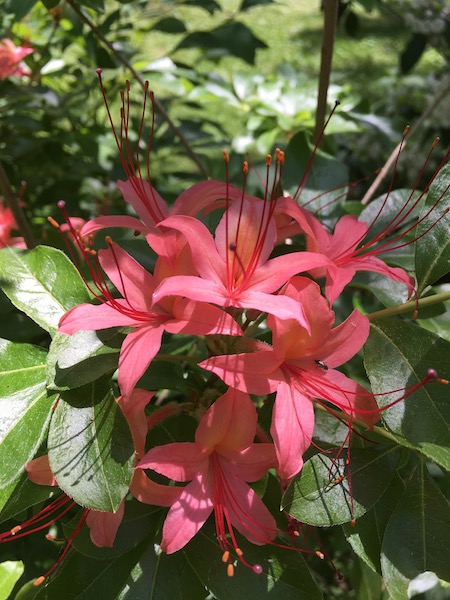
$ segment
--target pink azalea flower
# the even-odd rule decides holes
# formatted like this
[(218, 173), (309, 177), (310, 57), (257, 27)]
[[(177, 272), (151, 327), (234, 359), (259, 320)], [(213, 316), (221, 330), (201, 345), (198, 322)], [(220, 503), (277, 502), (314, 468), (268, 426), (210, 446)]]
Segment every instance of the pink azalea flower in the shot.
[(19, 64), (25, 57), (33, 52), (32, 48), (24, 46), (17, 46), (10, 40), (5, 38), (0, 41), (0, 79), (4, 79), (10, 76), (14, 76), (19, 77), (25, 75), (30, 75), (31, 73), (30, 69), (24, 64)]
[(120, 352), (118, 381), (122, 396), (129, 397), (137, 382), (143, 374), (159, 350), (163, 332), (203, 335), (221, 333), (227, 335), (241, 335), (241, 330), (232, 317), (223, 311), (210, 305), (180, 298), (161, 304), (152, 302), (152, 294), (156, 287), (153, 276), (126, 252), (111, 241), (109, 250), (101, 250), (98, 255), (101, 266), (122, 296), (116, 300), (109, 291), (105, 282), (96, 271), (92, 269), (93, 279), (103, 296), (97, 295), (97, 299), (101, 300), (101, 305), (82, 304), (70, 309), (60, 320), (59, 331), (68, 334), (81, 330), (99, 330), (111, 327), (131, 327), (132, 331), (126, 336)]
[(259, 395), (277, 392), (272, 419), (271, 432), (276, 448), (279, 465), (278, 470), (282, 480), (288, 480), (301, 470), (303, 463), (302, 455), (311, 443), (314, 426), (314, 411), (311, 399), (321, 399), (331, 403), (346, 413), (350, 420), (356, 416), (370, 426), (378, 420), (378, 409), (374, 399), (366, 390), (334, 368), (346, 362), (359, 351), (368, 337), (369, 321), (355, 310), (346, 321), (333, 329), (334, 315), (325, 299), (321, 296), (319, 286), (308, 278), (294, 277), (281, 292), (302, 304), (310, 326), (310, 333), (293, 319), (279, 320), (269, 315), (268, 324), (273, 333), (273, 347), (247, 338), (247, 353), (211, 357), (199, 365), (217, 374), (229, 385), (246, 392)]
[(16, 229), (16, 225), (14, 217), (9, 207), (5, 207), (0, 200), (0, 249), (4, 247), (9, 246), (20, 248), (27, 248), (23, 237), (12, 237), (11, 233), (13, 229)]
[(180, 275), (165, 279), (153, 294), (156, 302), (167, 296), (184, 296), (193, 300), (208, 302), (225, 307), (249, 308), (272, 314), (285, 319), (293, 318), (308, 328), (301, 304), (286, 295), (276, 295), (276, 291), (294, 274), (327, 264), (328, 260), (320, 254), (299, 252), (269, 259), (277, 237), (276, 225), (267, 202), (255, 198), (243, 197), (240, 202), (235, 202), (225, 213), (216, 230), (214, 239), (208, 229), (198, 220), (184, 216), (172, 216), (162, 222), (162, 226), (172, 228), (182, 233), (187, 241), (198, 276)]
[[(255, 407), (248, 395), (229, 388), (227, 392), (216, 401), (203, 416), (196, 431), (194, 443), (173, 443), (151, 449), (137, 466), (141, 469), (151, 469), (175, 481), (191, 481), (182, 491), (180, 497), (170, 508), (163, 527), (162, 549), (169, 554), (183, 548), (200, 529), (214, 510), (217, 536), (221, 548), (224, 552), (224, 561), (230, 563), (230, 550), (234, 550), (243, 564), (249, 566), (238, 547), (233, 528), (237, 530), (251, 542), (258, 545), (269, 543), (276, 535), (277, 531), (275, 520), (256, 493), (245, 483), (257, 481), (272, 467), (277, 464), (273, 445), (268, 443), (253, 443), (257, 424), (257, 415)], [(261, 573), (261, 565), (253, 565), (253, 571)]]
[[(414, 280), (401, 268), (389, 266), (375, 255), (382, 253), (384, 248), (377, 248), (374, 244), (378, 242), (382, 237), (361, 245), (371, 227), (366, 223), (358, 220), (356, 216), (350, 215), (343, 216), (337, 223), (333, 233), (329, 233), (321, 223), (311, 214), (307, 210), (300, 208), (301, 224), (307, 223), (307, 249), (312, 252), (321, 253), (329, 259), (329, 264), (318, 269), (309, 271), (315, 278), (326, 277), (325, 294), (332, 304), (341, 293), (344, 288), (353, 278), (357, 271), (369, 271), (379, 273), (407, 286), (411, 293), (414, 289)], [(388, 249), (392, 249), (391, 243)]]

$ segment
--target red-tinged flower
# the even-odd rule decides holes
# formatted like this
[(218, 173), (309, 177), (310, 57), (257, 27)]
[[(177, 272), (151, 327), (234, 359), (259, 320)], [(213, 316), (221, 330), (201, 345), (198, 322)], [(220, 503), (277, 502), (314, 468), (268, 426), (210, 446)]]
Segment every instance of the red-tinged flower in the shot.
[(182, 491), (178, 499), (170, 508), (163, 527), (162, 549), (170, 554), (184, 547), (201, 528), (213, 511), (215, 517), (217, 538), (224, 555), (223, 560), (229, 564), (227, 573), (232, 574), (233, 569), (230, 559), (230, 551), (235, 553), (241, 562), (259, 574), (262, 570), (260, 565), (250, 565), (245, 561), (234, 534), (234, 527), (251, 542), (258, 545), (269, 543), (275, 538), (277, 531), (275, 520), (256, 493), (247, 483), (259, 480), (268, 470), (277, 464), (273, 443), (254, 443), (258, 416), (249, 395), (230, 389), (216, 401), (203, 416), (198, 426), (193, 443), (173, 443), (151, 449), (137, 466), (141, 469), (151, 469), (175, 481), (182, 482), (191, 481)]
[(160, 225), (180, 231), (186, 239), (192, 255), (192, 262), (199, 276), (179, 275), (165, 279), (153, 294), (156, 302), (167, 296), (184, 296), (193, 300), (208, 302), (221, 306), (253, 309), (287, 319), (295, 319), (305, 327), (309, 327), (301, 305), (290, 297), (276, 293), (292, 275), (327, 264), (328, 260), (323, 255), (306, 252), (299, 252), (269, 259), (278, 235), (269, 202), (245, 196), (239, 202), (235, 202), (225, 212), (216, 230), (214, 239), (207, 227), (193, 217), (177, 216), (170, 217)]
[(159, 350), (163, 332), (203, 335), (211, 334), (242, 335), (241, 330), (231, 316), (216, 307), (206, 304), (180, 298), (167, 302), (157, 304), (152, 301), (152, 294), (156, 287), (154, 277), (126, 252), (111, 241), (109, 250), (101, 250), (98, 255), (99, 263), (122, 296), (117, 299), (112, 295), (100, 273), (92, 266), (91, 271), (95, 284), (101, 295), (96, 294), (97, 299), (101, 301), (100, 305), (82, 304), (69, 310), (60, 320), (59, 331), (70, 335), (80, 330), (99, 330), (111, 327), (131, 327), (132, 331), (126, 336), (120, 352), (118, 381), (122, 396), (129, 397), (135, 386)]
[(360, 350), (367, 338), (369, 331), (369, 321), (356, 310), (341, 324), (333, 329), (334, 315), (316, 283), (304, 277), (295, 277), (281, 290), (283, 294), (302, 304), (310, 326), (310, 333), (293, 319), (282, 320), (269, 316), (268, 325), (273, 333), (273, 347), (254, 340), (241, 341), (248, 346), (246, 353), (211, 357), (199, 365), (217, 374), (229, 385), (245, 392), (260, 395), (277, 392), (272, 419), (271, 432), (276, 448), (281, 480), (288, 480), (301, 470), (303, 463), (302, 455), (311, 443), (314, 426), (314, 411), (311, 399), (324, 400), (340, 408), (351, 419), (357, 417), (371, 427), (378, 419), (378, 409), (373, 396), (356, 383), (333, 368), (346, 362)]
[(17, 46), (10, 40), (6, 38), (0, 40), (0, 79), (4, 79), (10, 76), (14, 76), (18, 77), (31, 74), (30, 69), (25, 64), (21, 64), (21, 61), (27, 56), (33, 52), (32, 48), (25, 46)]
[(4, 206), (0, 200), (0, 249), (4, 247), (9, 246), (20, 248), (27, 248), (23, 237), (13, 237), (11, 234), (12, 230), (17, 228), (14, 217), (10, 209), (10, 208)]

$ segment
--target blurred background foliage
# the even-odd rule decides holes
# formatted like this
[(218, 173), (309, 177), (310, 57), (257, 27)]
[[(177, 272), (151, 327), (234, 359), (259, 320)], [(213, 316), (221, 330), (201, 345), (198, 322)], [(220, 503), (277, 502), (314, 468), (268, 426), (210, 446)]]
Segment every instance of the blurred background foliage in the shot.
[[(6, 0), (1, 7), (0, 37), (35, 48), (25, 60), (33, 73), (28, 77), (0, 80), (0, 159), (13, 186), (26, 182), (25, 207), (41, 237), (45, 235), (44, 218), (55, 211), (55, 203), (63, 197), (72, 214), (88, 216), (113, 212), (120, 199), (114, 181), (124, 177), (94, 69), (102, 67), (108, 101), (118, 123), (119, 93), (128, 78), (131, 83), (131, 112), (137, 127), (144, 95), (129, 66), (144, 77), (200, 161), (202, 170), (188, 157), (184, 146), (163, 117), (157, 113), (152, 151), (152, 180), (164, 197), (171, 199), (187, 185), (208, 174), (213, 177), (224, 178), (223, 148), (232, 149), (231, 179), (238, 184), (242, 161), (248, 152), (252, 164), (257, 168), (266, 153), (286, 146), (296, 133), (303, 132), (302, 143), (307, 145), (314, 127), (323, 21), (320, 3), (294, 0), (65, 0)], [(328, 102), (342, 101), (326, 132), (323, 149), (348, 164), (351, 180), (367, 175), (381, 167), (407, 123), (413, 124), (439, 95), (449, 89), (450, 11), (444, 0), (352, 0), (341, 2)], [(397, 186), (410, 184), (435, 135), (448, 142), (450, 130), (448, 93), (428, 116), (400, 163)]]

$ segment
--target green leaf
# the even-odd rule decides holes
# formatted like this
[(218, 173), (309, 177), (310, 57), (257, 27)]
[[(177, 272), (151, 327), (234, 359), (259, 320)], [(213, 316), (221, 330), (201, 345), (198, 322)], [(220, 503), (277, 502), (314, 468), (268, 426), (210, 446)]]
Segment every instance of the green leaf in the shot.
[(351, 584), (356, 593), (355, 600), (382, 600), (382, 578), (368, 567), (365, 563), (359, 560), (355, 560), (354, 559), (350, 576), (351, 578)]
[(401, 220), (402, 227), (417, 218), (424, 202), (420, 201), (416, 207), (409, 212), (420, 196), (420, 192), (408, 189), (398, 189), (390, 192), (388, 196), (385, 194), (371, 201), (364, 209), (359, 216), (359, 220), (365, 222), (370, 226), (369, 237), (372, 239), (394, 225), (399, 225)]
[[(92, 600), (96, 598), (108, 600), (116, 599), (126, 583), (132, 570), (138, 562), (148, 543), (144, 542), (127, 553), (109, 560), (97, 560), (74, 552), (64, 560), (56, 576), (50, 579), (48, 583), (40, 587), (39, 593), (35, 596), (35, 600)], [(147, 588), (147, 599), (151, 597)]]
[(383, 575), (389, 592), (393, 598), (400, 600), (408, 598), (407, 590), (409, 582), (422, 572), (431, 571), (443, 580), (450, 581), (450, 540), (448, 534), (450, 530), (450, 506), (427, 473), (425, 465), (421, 462), (398, 504), (386, 528), (382, 549), (381, 563)]
[(5, 8), (7, 13), (12, 13), (17, 21), (22, 20), (31, 10), (38, 0), (6, 0), (6, 4)]
[(426, 48), (428, 40), (428, 36), (422, 33), (413, 33), (406, 46), (400, 56), (400, 69), (402, 74), (406, 74), (414, 67), (421, 57)]
[(221, 560), (223, 552), (218, 544), (213, 523), (210, 519), (183, 550), (184, 555), (198, 578), (209, 591), (219, 600), (235, 600), (239, 598), (257, 599), (280, 598), (284, 600), (321, 600), (322, 596), (314, 581), (302, 556), (296, 551), (268, 545), (261, 547), (250, 544), (245, 540), (239, 537), (239, 546), (243, 552), (243, 557), (250, 565), (259, 564), (263, 567), (263, 572), (259, 575), (238, 562), (233, 577), (227, 577), (226, 566)]
[[(419, 292), (443, 276), (450, 272), (450, 238), (448, 234), (450, 225), (450, 213), (445, 214), (437, 223), (437, 221), (444, 211), (450, 209), (450, 165), (446, 165), (441, 170), (430, 187), (425, 204), (420, 215), (422, 219), (417, 228), (416, 235), (420, 238), (416, 243), (416, 273)], [(425, 216), (438, 201), (439, 203), (429, 215)], [(426, 232), (431, 226), (431, 230)]]
[(217, 11), (221, 11), (221, 5), (215, 0), (183, 0), (182, 3), (187, 6), (195, 6), (203, 9), (212, 14)]
[(131, 572), (127, 583), (122, 591), (118, 596), (116, 600), (148, 600), (151, 589), (151, 600), (202, 600), (207, 597), (207, 592), (181, 552), (168, 556), (151, 545), (142, 556)]
[(371, 448), (359, 449), (351, 449), (351, 482), (346, 463), (347, 453), (343, 452), (338, 459), (318, 454), (306, 462), (300, 474), (294, 478), (285, 493), (281, 507), (301, 522), (318, 526), (330, 526), (344, 523), (360, 517), (368, 511), (383, 494), (394, 475), (399, 458), (399, 448), (395, 446), (380, 450)]
[(384, 536), (384, 532), (388, 522), (403, 492), (405, 487), (401, 478), (396, 475), (382, 496), (374, 506), (364, 515), (358, 519), (354, 525), (344, 524), (343, 529), (347, 539), (355, 552), (372, 570), (381, 574), (380, 554)]
[[(380, 321), (372, 323), (370, 336), (364, 348), (366, 368), (374, 393), (383, 395), (377, 397), (378, 406), (384, 407), (402, 396), (406, 387), (418, 384), (427, 373), (428, 368), (436, 369), (442, 376), (449, 376), (448, 359), (450, 352), (450, 343), (415, 325), (399, 321)], [(410, 397), (381, 412), (383, 421), (390, 431), (394, 433), (399, 443), (419, 450), (445, 468), (450, 470), (450, 431), (448, 425), (450, 418), (450, 404), (448, 400), (448, 387), (432, 382), (417, 390)], [(398, 389), (400, 392), (388, 393)]]
[(251, 8), (255, 6), (262, 5), (272, 4), (274, 0), (242, 0), (241, 7), (240, 5), (239, 11), (242, 12)]
[(54, 8), (59, 4), (60, 0), (41, 0), (45, 7), (49, 10)]
[(20, 477), (26, 464), (33, 458), (44, 438), (50, 418), (52, 406), (55, 400), (55, 396), (48, 397), (45, 386), (45, 369), (46, 353), (43, 349), (27, 344), (18, 344), (5, 340), (0, 340), (0, 488), (7, 486)]
[(15, 585), (23, 573), (24, 569), (24, 564), (20, 561), (8, 561), (0, 563), (0, 600), (7, 600)]
[(51, 469), (61, 489), (79, 504), (95, 510), (110, 511), (115, 512), (128, 491), (132, 476), (134, 464), (134, 448), (128, 424), (112, 393), (108, 379), (104, 378), (73, 391), (63, 392), (51, 420), (48, 440), (49, 458)]
[(152, 29), (164, 32), (165, 33), (173, 34), (186, 33), (186, 28), (184, 22), (174, 17), (166, 17), (156, 22), (152, 27)]
[(187, 35), (178, 45), (176, 49), (193, 48), (201, 48), (209, 50), (211, 55), (215, 56), (219, 56), (224, 54), (238, 57), (250, 64), (254, 64), (255, 58), (256, 50), (262, 48), (267, 48), (267, 45), (253, 34), (250, 29), (240, 22), (228, 22), (208, 32), (198, 31)]
[(5, 293), (16, 307), (21, 310), (48, 332), (52, 334), (56, 331), (60, 318), (67, 310), (75, 305), (88, 301), (89, 297), (87, 290), (75, 267), (62, 251), (52, 248), (41, 246), (29, 251), (6, 247), (0, 251), (0, 284)]
[(26, 509), (42, 502), (46, 500), (52, 492), (53, 488), (46, 486), (38, 485), (30, 481), (26, 473), (22, 473), (19, 479), (14, 482), (0, 491), (0, 522), (3, 522), (17, 515)]
[[(320, 218), (327, 224), (333, 224), (340, 215), (340, 206), (344, 201), (347, 189), (348, 175), (346, 167), (336, 159), (318, 150), (309, 175), (306, 181), (305, 186), (298, 199), (299, 205), (303, 206), (307, 204), (306, 208), (312, 212), (320, 210)], [(294, 197), (311, 155), (312, 149), (304, 132), (299, 132), (290, 139), (285, 152), (285, 163), (283, 169), (283, 183), (286, 190)]]
[(61, 390), (79, 387), (95, 380), (107, 373), (117, 368), (119, 350), (124, 337), (116, 328), (99, 331), (80, 331), (72, 335), (56, 334), (50, 346), (47, 364), (47, 378), (48, 386), (52, 389)]

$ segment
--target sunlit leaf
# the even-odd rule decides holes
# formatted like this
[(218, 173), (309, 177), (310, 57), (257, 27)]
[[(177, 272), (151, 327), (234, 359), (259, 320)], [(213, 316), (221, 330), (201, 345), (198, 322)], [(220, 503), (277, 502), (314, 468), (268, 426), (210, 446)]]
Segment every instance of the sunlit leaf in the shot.
[(112, 393), (107, 377), (86, 385), (73, 391), (63, 392), (60, 400), (54, 412), (49, 431), (48, 444), (50, 466), (60, 488), (81, 505), (95, 510), (116, 511), (128, 491), (132, 476), (134, 464), (134, 448), (129, 427)]

